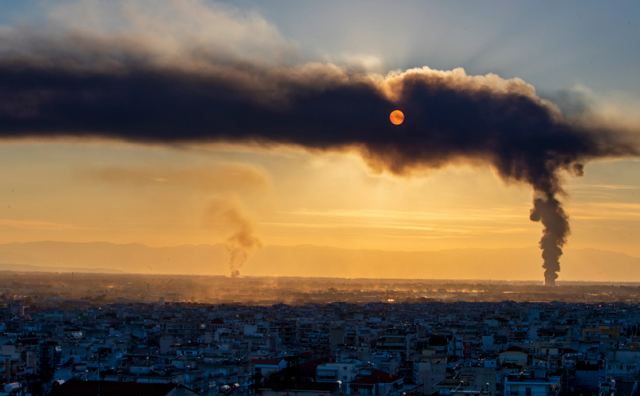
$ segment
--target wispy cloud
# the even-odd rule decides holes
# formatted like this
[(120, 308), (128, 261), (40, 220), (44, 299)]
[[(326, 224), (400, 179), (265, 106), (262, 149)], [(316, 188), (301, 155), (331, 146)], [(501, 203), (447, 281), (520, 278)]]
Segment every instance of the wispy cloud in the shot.
[(454, 211), (409, 211), (387, 210), (331, 210), (323, 211), (303, 210), (287, 212), (289, 214), (299, 216), (346, 218), (390, 220), (408, 220), (413, 222), (440, 221), (454, 222), (458, 221), (465, 222), (490, 221), (503, 220), (512, 220), (519, 221), (523, 219), (522, 211), (529, 209), (524, 206), (522, 207), (503, 207), (479, 209), (457, 209)]
[(178, 187), (209, 192), (236, 192), (266, 190), (271, 187), (271, 181), (267, 172), (263, 169), (253, 165), (238, 163), (220, 163), (209, 167), (176, 167), (172, 166), (156, 167), (133, 167), (113, 166), (93, 168), (80, 170), (76, 173), (83, 179), (131, 187)]
[(572, 186), (571, 185), (571, 190), (597, 190), (618, 191), (628, 191), (639, 190), (640, 186), (624, 184), (577, 184)]
[(572, 218), (579, 220), (600, 220), (604, 221), (611, 220), (627, 220), (638, 221), (640, 218), (640, 203), (626, 202), (592, 202), (588, 203), (578, 204), (572, 207)]
[(40, 220), (20, 219), (0, 218), (0, 227), (5, 227), (9, 228), (33, 230), (59, 231), (80, 230), (87, 229), (87, 227), (77, 225), (73, 224), (61, 223)]
[(292, 217), (293, 221), (283, 221), (261, 222), (263, 226), (315, 229), (346, 229), (363, 230), (367, 229), (391, 232), (394, 237), (428, 238), (463, 237), (484, 234), (499, 234), (528, 232), (527, 227), (518, 227), (518, 224), (528, 224), (527, 218), (522, 216), (522, 208), (498, 208), (483, 210), (468, 209), (454, 212), (435, 211), (431, 212), (418, 211), (374, 210), (334, 210), (322, 211), (304, 210), (282, 213)]

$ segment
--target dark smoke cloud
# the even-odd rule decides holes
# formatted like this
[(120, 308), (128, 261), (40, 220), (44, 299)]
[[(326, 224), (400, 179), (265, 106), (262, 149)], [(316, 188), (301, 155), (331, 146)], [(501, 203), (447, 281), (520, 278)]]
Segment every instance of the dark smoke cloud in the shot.
[[(115, 38), (70, 35), (54, 38), (39, 36), (21, 40), (19, 50), (6, 45), (0, 53), (0, 136), (7, 138), (21, 137), (98, 136), (145, 143), (232, 142), (266, 145), (295, 145), (314, 150), (357, 150), (373, 168), (401, 174), (425, 168), (435, 168), (457, 161), (490, 163), (505, 180), (524, 181), (533, 187), (535, 195), (531, 219), (542, 222), (544, 230), (540, 245), (543, 251), (545, 278), (549, 284), (557, 277), (560, 256), (569, 231), (569, 222), (557, 196), (562, 192), (558, 172), (565, 169), (579, 175), (584, 161), (598, 157), (636, 155), (637, 150), (624, 133), (612, 127), (590, 127), (574, 119), (565, 118), (553, 104), (537, 96), (533, 87), (520, 79), (506, 80), (494, 75), (469, 76), (461, 69), (438, 71), (427, 68), (413, 69), (384, 76), (349, 70), (331, 64), (309, 63), (297, 66), (241, 61), (195, 51), (174, 59), (158, 61), (143, 45)], [(388, 113), (395, 108), (402, 108), (407, 117), (403, 125), (395, 127), (388, 122)], [(243, 245), (244, 237), (239, 235), (228, 243)], [(16, 38), (4, 35), (7, 43)]]

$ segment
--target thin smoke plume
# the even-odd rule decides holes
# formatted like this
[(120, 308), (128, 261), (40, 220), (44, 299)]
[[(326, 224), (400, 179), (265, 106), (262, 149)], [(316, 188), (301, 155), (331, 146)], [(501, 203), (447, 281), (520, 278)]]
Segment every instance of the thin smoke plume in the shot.
[(261, 241), (255, 234), (252, 223), (249, 218), (239, 207), (229, 200), (218, 198), (211, 202), (207, 214), (207, 219), (210, 224), (214, 224), (225, 231), (228, 235), (225, 241), (225, 246), (229, 256), (228, 264), (231, 278), (240, 276), (240, 271), (247, 260), (250, 252), (256, 248), (261, 247)]
[[(11, 28), (0, 33), (0, 137), (104, 137), (143, 143), (231, 142), (269, 146), (294, 145), (313, 150), (356, 150), (372, 168), (400, 175), (462, 161), (490, 164), (504, 179), (529, 183), (535, 192), (531, 220), (542, 222), (544, 230), (540, 241), (547, 284), (553, 284), (559, 270), (559, 260), (569, 232), (569, 222), (559, 198), (562, 192), (559, 174), (564, 170), (579, 175), (585, 162), (596, 158), (638, 155), (638, 148), (628, 129), (564, 116), (557, 106), (537, 95), (534, 87), (521, 79), (505, 79), (493, 74), (471, 76), (462, 69), (443, 71), (423, 67), (381, 75), (328, 63), (282, 61), (242, 57), (243, 52), (223, 43), (221, 32), (204, 35), (212, 42), (202, 42), (171, 29), (163, 36), (164, 24), (144, 24), (141, 28), (119, 32), (82, 30), (42, 32)], [(245, 40), (253, 33), (265, 31), (274, 52), (287, 54), (285, 41), (258, 20), (238, 24), (228, 23), (243, 47), (252, 48)], [(231, 252), (256, 245), (252, 234), (238, 234), (229, 241)], [(403, 109), (407, 120), (397, 128), (388, 123), (388, 113), (395, 108)], [(207, 22), (205, 9), (194, 14), (206, 16), (197, 20)], [(153, 34), (144, 33), (151, 25)], [(246, 257), (238, 254), (239, 263)]]

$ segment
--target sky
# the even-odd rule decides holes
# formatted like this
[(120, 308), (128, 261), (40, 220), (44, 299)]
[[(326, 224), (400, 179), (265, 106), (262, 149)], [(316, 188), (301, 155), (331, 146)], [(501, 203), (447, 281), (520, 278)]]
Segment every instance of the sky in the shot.
[[(144, 142), (66, 135), (59, 136), (6, 136), (0, 143), (0, 243), (52, 240), (74, 242), (102, 241), (156, 246), (227, 243), (245, 229), (260, 242), (249, 247), (249, 254), (262, 246), (312, 245), (356, 249), (407, 251), (483, 248), (493, 249), (522, 248), (537, 249), (542, 230), (541, 223), (529, 221), (533, 183), (506, 175), (489, 161), (451, 161), (406, 172), (373, 165), (366, 155), (352, 150), (318, 149), (296, 144), (245, 144), (241, 142)], [(216, 48), (213, 54), (229, 60), (282, 68), (314, 62), (375, 75), (425, 66), (438, 70), (464, 69), (469, 76), (495, 73), (503, 79), (520, 78), (535, 88), (535, 97), (553, 102), (566, 117), (585, 117), (580, 111), (587, 106), (591, 122), (637, 132), (640, 121), (637, 110), (640, 99), (640, 54), (638, 50), (640, 5), (637, 1), (543, 1), (431, 2), (337, 1), (129, 2), (0, 0), (0, 31), (19, 37), (12, 46), (0, 47), (0, 61), (24, 50), (30, 57), (50, 56), (47, 49), (31, 46), (24, 37), (41, 32), (66, 30), (78, 33), (139, 38), (161, 63), (176, 58), (193, 74), (202, 66), (183, 52), (185, 42)], [(563, 168), (557, 172), (564, 191), (554, 192), (570, 218), (571, 230), (564, 250), (594, 248), (640, 257), (640, 162), (631, 155), (600, 156), (587, 160), (583, 177), (577, 177)], [(222, 122), (247, 117), (252, 115), (220, 110), (215, 116)], [(68, 49), (67, 57), (85, 62), (81, 46)], [(352, 126), (348, 111), (332, 122)], [(311, 127), (295, 134), (314, 134)]]

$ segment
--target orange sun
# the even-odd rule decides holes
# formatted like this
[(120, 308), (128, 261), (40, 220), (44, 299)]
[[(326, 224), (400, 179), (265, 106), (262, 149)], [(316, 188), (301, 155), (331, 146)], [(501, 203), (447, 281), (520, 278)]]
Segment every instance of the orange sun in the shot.
[(396, 126), (400, 125), (404, 122), (404, 118), (405, 118), (404, 114), (401, 110), (397, 109), (395, 110), (394, 110), (390, 113), (389, 118), (391, 123)]

